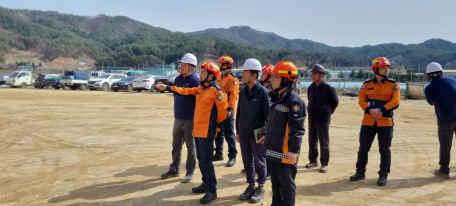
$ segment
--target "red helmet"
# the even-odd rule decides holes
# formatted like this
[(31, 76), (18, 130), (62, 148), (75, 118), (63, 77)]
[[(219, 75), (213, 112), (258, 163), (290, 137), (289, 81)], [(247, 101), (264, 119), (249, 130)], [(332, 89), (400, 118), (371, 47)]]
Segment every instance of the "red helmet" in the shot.
[(391, 64), (389, 60), (387, 58), (383, 57), (379, 57), (375, 59), (372, 62), (372, 69), (377, 68), (378, 68), (385, 66), (391, 66)]
[(223, 64), (227, 64), (229, 68), (232, 68), (234, 63), (233, 59), (230, 56), (225, 55), (221, 56), (218, 60), (219, 62)]
[(298, 70), (297, 68), (292, 62), (288, 61), (283, 61), (274, 66), (273, 73), (273, 74), (281, 76), (290, 80), (291, 81), (297, 81), (298, 77)]
[(268, 64), (266, 64), (262, 69), (262, 71), (269, 75), (270, 75), (274, 74), (272, 72), (274, 69), (274, 65)]
[(205, 63), (206, 64), (201, 65), (201, 69), (205, 68), (206, 69), (211, 72), (214, 73), (215, 77), (216, 80), (219, 77), (220, 71), (219, 67), (214, 63), (211, 61), (209, 61)]

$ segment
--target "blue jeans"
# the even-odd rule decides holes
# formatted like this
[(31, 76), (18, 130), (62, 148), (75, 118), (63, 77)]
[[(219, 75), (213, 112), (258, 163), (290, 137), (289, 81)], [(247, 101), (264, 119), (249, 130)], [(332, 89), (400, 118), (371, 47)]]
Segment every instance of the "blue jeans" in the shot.
[(207, 188), (207, 192), (217, 193), (216, 192), (216, 186), (217, 184), (215, 172), (213, 162), (212, 164), (213, 158), (213, 152), (214, 138), (201, 138), (195, 137), (195, 142), (197, 154), (197, 158), (199, 162), (198, 164), (202, 175), (202, 181), (206, 184)]
[(223, 121), (221, 125), (220, 132), (217, 133), (217, 137), (215, 139), (215, 152), (222, 154), (223, 154), (223, 147), (224, 139), (225, 139), (228, 145), (228, 159), (232, 159), (236, 158), (237, 154), (236, 143), (234, 129), (234, 117), (230, 116)]

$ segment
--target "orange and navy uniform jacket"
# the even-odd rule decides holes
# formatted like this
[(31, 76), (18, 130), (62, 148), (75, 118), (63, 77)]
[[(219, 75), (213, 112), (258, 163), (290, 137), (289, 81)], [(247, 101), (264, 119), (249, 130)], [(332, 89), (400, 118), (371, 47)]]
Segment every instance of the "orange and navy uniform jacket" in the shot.
[[(373, 126), (377, 122), (377, 127), (387, 127), (394, 125), (392, 114), (393, 116), (393, 110), (397, 109), (400, 103), (400, 88), (399, 84), (396, 80), (392, 79), (385, 78), (379, 83), (376, 78), (374, 78), (364, 82), (359, 91), (359, 104), (365, 112), (363, 120), (361, 125), (369, 126)], [(388, 102), (380, 108), (383, 116), (377, 119), (370, 114), (368, 110), (375, 108), (373, 105), (369, 105), (369, 99), (374, 99)], [(389, 117), (384, 116), (386, 113), (390, 113)]]
[(184, 95), (196, 95), (196, 103), (194, 117), (194, 127), (193, 136), (199, 138), (216, 138), (217, 127), (227, 118), (227, 96), (219, 86), (214, 82), (208, 86), (202, 85), (198, 86), (200, 87), (188, 88), (172, 86), (167, 86), (167, 90), (173, 92), (178, 93)]
[(217, 80), (217, 83), (223, 91), (227, 94), (228, 100), (228, 106), (227, 111), (231, 111), (233, 117), (235, 112), (234, 109), (239, 96), (239, 79), (235, 77), (233, 73), (229, 70), (228, 72), (224, 74), (220, 74), (220, 75)]
[(292, 164), (288, 159), (289, 152), (299, 154), (302, 140), (305, 133), (304, 121), (306, 117), (306, 107), (305, 103), (293, 89), (291, 86), (278, 97), (276, 92), (269, 92), (269, 96), (271, 97), (271, 104), (268, 115), (265, 139), (264, 144), (261, 150), (261, 155), (267, 159), (287, 164)]

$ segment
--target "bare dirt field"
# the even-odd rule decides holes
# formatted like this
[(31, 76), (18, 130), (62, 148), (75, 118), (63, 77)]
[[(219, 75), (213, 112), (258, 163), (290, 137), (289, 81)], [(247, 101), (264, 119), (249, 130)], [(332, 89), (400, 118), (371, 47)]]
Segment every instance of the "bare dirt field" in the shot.
[[(171, 94), (88, 91), (70, 91), (30, 88), (23, 89), (0, 88), (0, 205), (198, 205), (202, 195), (191, 194), (191, 188), (201, 183), (201, 174), (197, 168), (193, 183), (181, 183), (182, 176), (165, 180), (160, 179), (160, 174), (166, 172), (171, 161), (171, 152), (173, 116), (173, 98)], [(366, 180), (350, 183), (349, 178), (355, 171), (359, 133), (363, 112), (357, 104), (357, 98), (341, 97), (340, 105), (333, 116), (330, 132), (331, 140), (331, 156), (328, 173), (322, 174), (315, 169), (304, 169), (307, 162), (307, 133), (303, 138), (302, 151), (297, 177), (297, 205), (452, 205), (456, 204), (455, 172), (450, 173), (451, 180), (444, 180), (433, 175), (432, 171), (438, 167), (438, 145), (436, 119), (433, 108), (423, 100), (404, 100), (395, 113), (395, 132), (392, 145), (392, 166), (387, 186), (379, 188), (376, 184), (379, 163), (378, 144), (374, 142), (370, 155)], [(218, 198), (211, 205), (253, 205), (237, 199), (246, 187), (244, 174), (240, 173), (243, 167), (240, 154), (236, 165), (230, 169), (224, 166), (226, 162), (214, 162), (218, 181)], [(266, 184), (266, 195), (263, 202), (255, 205), (269, 205), (271, 201), (270, 181)], [(454, 160), (450, 166), (456, 172)], [(185, 174), (183, 163), (180, 171)], [(182, 156), (186, 159), (186, 148)]]

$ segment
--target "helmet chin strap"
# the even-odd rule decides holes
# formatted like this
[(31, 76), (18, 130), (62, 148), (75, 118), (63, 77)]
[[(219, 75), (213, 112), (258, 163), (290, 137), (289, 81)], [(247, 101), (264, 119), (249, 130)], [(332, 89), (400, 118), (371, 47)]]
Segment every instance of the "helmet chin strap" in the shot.
[(204, 80), (200, 81), (200, 84), (203, 85), (206, 83), (210, 83), (214, 81), (214, 80), (209, 81), (207, 80), (210, 74), (213, 74), (212, 72), (210, 73), (208, 71), (208, 74)]
[(223, 70), (231, 69), (227, 66), (226, 68), (223, 68), (224, 65), (228, 65), (225, 63), (224, 62), (221, 66), (220, 70), (222, 71)]
[(263, 86), (264, 83), (269, 83), (271, 82), (267, 80), (269, 79), (271, 75), (268, 75), (264, 81), (260, 81), (260, 82)]
[(387, 76), (383, 75), (382, 76), (379, 72), (379, 68), (376, 68), (377, 70), (374, 69), (374, 72), (375, 74), (380, 76), (384, 78), (387, 78)]
[(273, 91), (277, 93), (281, 90), (286, 87), (289, 87), (290, 86), (288, 80), (286, 80), (286, 79), (282, 77), (281, 82), (279, 88), (273, 89)]

